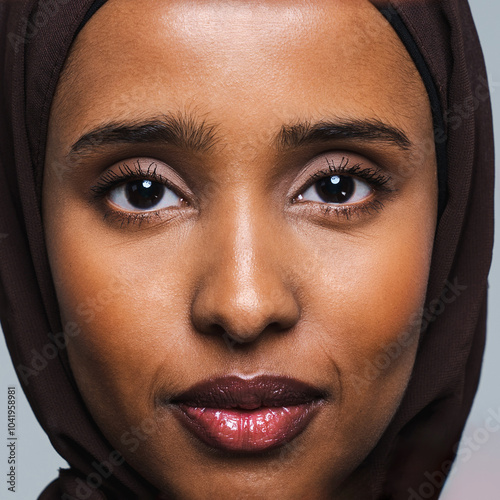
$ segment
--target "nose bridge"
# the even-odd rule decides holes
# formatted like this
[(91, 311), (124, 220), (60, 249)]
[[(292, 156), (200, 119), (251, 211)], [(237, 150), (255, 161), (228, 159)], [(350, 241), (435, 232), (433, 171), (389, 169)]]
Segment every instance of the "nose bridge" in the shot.
[(287, 281), (283, 264), (278, 257), (285, 251), (282, 231), (267, 209), (264, 202), (259, 201), (257, 197), (245, 196), (237, 200), (233, 199), (219, 208), (217, 216), (210, 217), (213, 223), (206, 226), (204, 237), (207, 245), (201, 284), (193, 303), (193, 323), (198, 330), (210, 333), (224, 332), (238, 342), (249, 342), (255, 339), (271, 325), (278, 330), (289, 328), (298, 320), (299, 308), (290, 285)]
[(270, 220), (261, 220), (261, 215), (246, 204), (235, 210), (234, 219), (229, 219), (230, 227), (226, 237), (222, 236), (226, 241), (221, 243), (221, 247), (225, 252), (226, 262), (234, 262), (228, 269), (231, 279), (240, 285), (233, 291), (237, 293), (240, 303), (249, 302), (257, 300), (260, 288), (265, 284), (265, 280), (260, 279), (266, 274), (266, 268), (269, 264), (268, 260), (272, 258), (271, 248), (276, 242), (268, 238), (266, 223)]

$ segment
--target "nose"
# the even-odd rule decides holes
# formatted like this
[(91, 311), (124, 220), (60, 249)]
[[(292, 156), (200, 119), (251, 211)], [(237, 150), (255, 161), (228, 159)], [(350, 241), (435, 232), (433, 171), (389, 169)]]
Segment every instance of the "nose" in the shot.
[(205, 256), (201, 260), (203, 268), (196, 293), (192, 303), (192, 322), (196, 329), (202, 333), (227, 335), (233, 342), (248, 343), (256, 340), (264, 332), (288, 330), (297, 322), (300, 315), (300, 309), (286, 264), (290, 260), (286, 257), (287, 242), (283, 233), (276, 224), (272, 224), (266, 214), (257, 215), (250, 210), (241, 210), (235, 214), (228, 211), (215, 218), (216, 222), (205, 229), (204, 241), (208, 243), (205, 248)]

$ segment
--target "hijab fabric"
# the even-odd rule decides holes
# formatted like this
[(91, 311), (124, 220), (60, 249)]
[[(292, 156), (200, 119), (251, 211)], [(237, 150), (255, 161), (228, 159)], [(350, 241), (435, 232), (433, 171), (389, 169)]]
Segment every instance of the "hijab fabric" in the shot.
[[(484, 61), (467, 0), (395, 0), (381, 10), (403, 40), (409, 36), (418, 56), (425, 64), (429, 75), (422, 75), (430, 96), (433, 87), (439, 110), (433, 104), (436, 146), (440, 175), (440, 201), (445, 195), (436, 232), (420, 342), (414, 370), (400, 408), (375, 448), (362, 465), (370, 489), (366, 499), (437, 498), (449, 470), (477, 388), (484, 347), (488, 273), (492, 255), (494, 166), (491, 109)], [(9, 351), (22, 385), (35, 414), (57, 451), (70, 463), (39, 497), (43, 500), (156, 498), (156, 491), (119, 457), (98, 429), (85, 406), (69, 370), (63, 337), (60, 317), (45, 246), (41, 214), (41, 190), (48, 119), (55, 88), (70, 46), (80, 28), (100, 6), (91, 0), (0, 0), (0, 236), (0, 316)], [(431, 490), (424, 485), (434, 478)]]

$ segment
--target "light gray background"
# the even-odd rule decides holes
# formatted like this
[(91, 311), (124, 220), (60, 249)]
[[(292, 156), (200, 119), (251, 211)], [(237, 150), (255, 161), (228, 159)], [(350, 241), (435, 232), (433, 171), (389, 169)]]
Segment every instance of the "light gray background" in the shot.
[[(496, 432), (486, 431), (486, 422), (492, 411), (500, 415), (500, 249), (496, 244), (490, 277), (488, 335), (485, 358), (479, 390), (464, 433), (461, 446), (464, 451), (457, 460), (442, 496), (442, 500), (500, 500), (500, 429)], [(17, 433), (19, 437), (17, 451), (17, 490), (14, 494), (7, 490), (6, 476), (7, 468), (7, 449), (4, 444), (0, 448), (0, 469), (2, 480), (0, 484), (0, 498), (5, 499), (9, 498), (27, 500), (36, 499), (41, 490), (57, 475), (58, 467), (66, 467), (67, 463), (54, 451), (48, 439), (35, 419), (21, 389), (7, 351), (2, 334), (0, 341), (1, 378), (0, 393), (0, 423), (5, 434), (7, 426), (6, 417), (7, 387), (14, 384), (17, 388)], [(486, 59), (492, 96), (496, 145), (500, 148), (500, 36), (498, 22), (500, 18), (500, 3), (496, 0), (470, 0)], [(500, 180), (496, 180), (496, 234), (500, 233)], [(497, 173), (499, 163), (497, 159)]]

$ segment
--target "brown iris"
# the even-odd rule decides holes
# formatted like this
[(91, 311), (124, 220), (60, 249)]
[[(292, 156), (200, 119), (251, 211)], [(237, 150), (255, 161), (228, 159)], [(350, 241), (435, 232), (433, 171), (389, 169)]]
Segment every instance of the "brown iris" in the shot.
[(340, 176), (336, 175), (322, 179), (316, 184), (316, 190), (318, 194), (325, 202), (336, 203), (346, 203), (352, 196), (355, 190), (355, 183), (353, 178), (348, 176)]
[(135, 208), (140, 209), (146, 209), (154, 207), (159, 202), (163, 196), (165, 188), (162, 184), (148, 180), (145, 179), (128, 182), (125, 188), (126, 197), (128, 202)]

